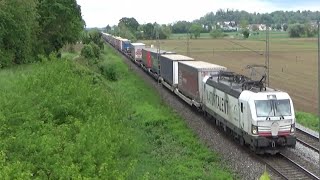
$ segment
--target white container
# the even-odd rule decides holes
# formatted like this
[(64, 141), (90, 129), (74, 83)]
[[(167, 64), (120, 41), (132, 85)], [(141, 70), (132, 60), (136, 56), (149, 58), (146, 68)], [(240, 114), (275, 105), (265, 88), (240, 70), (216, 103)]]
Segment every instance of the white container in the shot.
[(136, 61), (141, 61), (142, 59), (142, 49), (145, 48), (145, 44), (141, 43), (131, 43), (131, 55), (134, 59)]

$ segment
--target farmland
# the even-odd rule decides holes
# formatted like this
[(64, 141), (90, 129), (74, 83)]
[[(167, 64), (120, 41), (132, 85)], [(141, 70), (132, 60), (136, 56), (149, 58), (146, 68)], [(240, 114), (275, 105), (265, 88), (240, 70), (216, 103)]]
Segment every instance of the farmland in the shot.
[[(293, 99), (296, 110), (313, 113), (317, 112), (317, 38), (308, 38), (290, 39), (285, 36), (285, 34), (277, 33), (271, 33), (270, 40), (270, 86), (277, 89), (283, 90), (289, 93)], [(232, 36), (222, 39), (213, 39), (207, 38), (193, 39), (189, 39), (189, 55), (197, 60), (205, 61), (225, 66), (231, 70), (242, 74), (249, 75), (249, 71), (245, 67), (250, 64), (265, 64), (265, 41), (262, 33), (259, 36), (250, 38), (246, 40), (231, 38)], [(187, 42), (185, 36), (174, 36), (169, 40), (161, 40), (160, 43), (161, 49), (173, 51), (181, 54), (188, 55), (187, 50)], [(143, 41), (148, 45), (157, 45), (156, 41)]]

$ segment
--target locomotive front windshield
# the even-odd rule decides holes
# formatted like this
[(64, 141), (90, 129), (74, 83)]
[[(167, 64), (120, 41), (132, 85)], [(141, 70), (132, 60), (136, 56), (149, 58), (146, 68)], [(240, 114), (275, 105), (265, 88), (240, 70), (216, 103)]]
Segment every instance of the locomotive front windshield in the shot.
[(256, 111), (257, 117), (266, 117), (283, 116), (289, 116), (291, 115), (291, 111), (290, 102), (288, 99), (283, 99), (285, 100), (257, 100), (255, 101)]

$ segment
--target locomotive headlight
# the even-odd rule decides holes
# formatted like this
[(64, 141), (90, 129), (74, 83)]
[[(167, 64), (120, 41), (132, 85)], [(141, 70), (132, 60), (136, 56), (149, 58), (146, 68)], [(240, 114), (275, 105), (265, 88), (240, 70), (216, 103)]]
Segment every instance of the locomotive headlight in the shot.
[(252, 134), (257, 135), (258, 133), (258, 127), (254, 125), (252, 125), (251, 131), (252, 129)]
[(295, 132), (295, 124), (292, 124), (291, 127), (290, 132), (293, 133)]

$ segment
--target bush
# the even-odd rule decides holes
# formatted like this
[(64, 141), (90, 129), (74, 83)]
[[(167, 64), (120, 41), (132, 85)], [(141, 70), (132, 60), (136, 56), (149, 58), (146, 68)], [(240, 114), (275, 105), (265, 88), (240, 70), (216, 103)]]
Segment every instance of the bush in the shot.
[(101, 74), (105, 76), (108, 80), (113, 81), (117, 81), (118, 79), (118, 77), (116, 67), (114, 64), (108, 63), (101, 63), (99, 66), (99, 67)]
[(210, 33), (210, 36), (213, 38), (217, 38), (225, 36), (224, 35), (224, 34), (221, 29), (214, 29), (216, 30), (212, 30)]
[(92, 46), (91, 45), (87, 45), (88, 44), (84, 45), (84, 46), (81, 51), (81, 56), (82, 56), (89, 59), (95, 58), (95, 54)]
[(12, 61), (14, 57), (14, 54), (10, 52), (6, 51), (5, 52), (0, 50), (0, 58), (1, 56), (0, 63), (0, 68), (7, 67), (11, 64), (12, 64)]
[(304, 25), (297, 23), (295, 24), (293, 24), (289, 26), (289, 30), (288, 32), (290, 37), (294, 38), (295, 37), (301, 37), (305, 34), (305, 30)]
[(93, 42), (90, 42), (89, 46), (90, 45), (91, 46), (94, 53), (95, 58), (99, 59), (100, 57), (100, 55), (101, 51), (99, 46)]
[(248, 29), (244, 29), (242, 32), (244, 38), (247, 39), (249, 37), (250, 33)]

